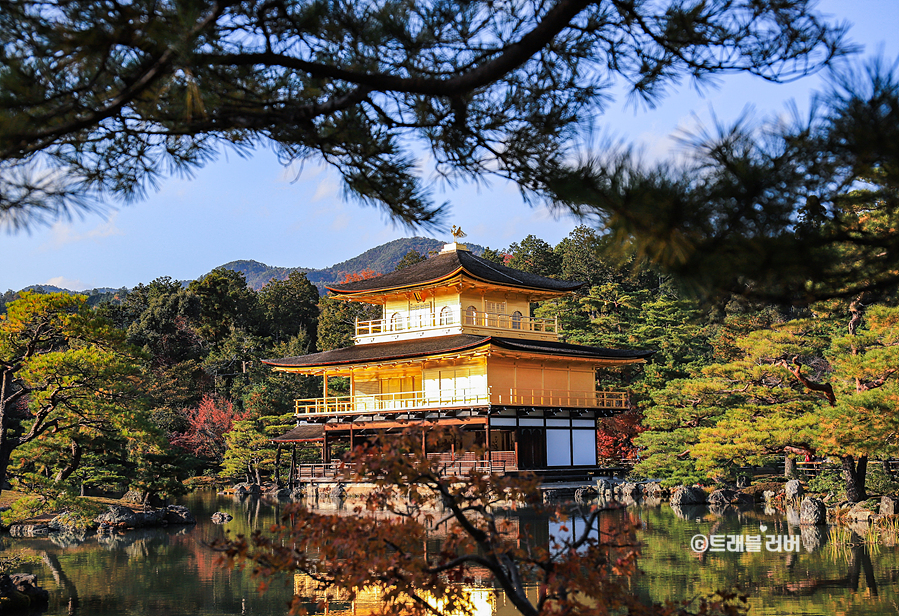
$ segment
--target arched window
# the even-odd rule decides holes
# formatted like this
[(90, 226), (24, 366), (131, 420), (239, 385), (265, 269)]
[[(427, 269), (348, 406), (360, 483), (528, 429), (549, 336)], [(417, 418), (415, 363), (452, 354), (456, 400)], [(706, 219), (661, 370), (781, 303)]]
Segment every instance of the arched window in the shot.
[(453, 322), (453, 316), (452, 311), (449, 306), (445, 306), (440, 310), (439, 319), (439, 323), (441, 326), (446, 325), (451, 325)]
[(521, 330), (522, 313), (519, 311), (514, 311), (511, 316), (512, 329)]
[(390, 319), (390, 331), (399, 331), (403, 329), (402, 324), (402, 318), (400, 313), (393, 313)]
[(477, 325), (477, 310), (474, 306), (470, 306), (466, 309), (465, 316), (465, 323), (468, 325)]

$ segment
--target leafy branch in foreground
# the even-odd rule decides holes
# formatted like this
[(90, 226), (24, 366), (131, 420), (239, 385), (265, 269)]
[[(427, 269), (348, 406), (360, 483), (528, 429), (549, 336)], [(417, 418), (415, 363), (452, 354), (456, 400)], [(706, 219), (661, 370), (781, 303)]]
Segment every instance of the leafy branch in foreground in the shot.
[[(417, 454), (422, 435), (409, 431), (357, 447), (344, 460), (345, 479), (369, 482), (373, 487), (349, 513), (324, 513), (296, 503), (285, 508), (281, 523), (247, 538), (242, 536), (215, 544), (229, 566), (251, 565), (254, 575), (261, 578), (263, 587), (278, 573), (295, 573), (309, 580), (314, 590), (324, 595), (342, 590), (355, 594), (375, 589), (382, 599), (384, 614), (468, 614), (472, 612), (469, 592), (476, 579), (488, 577), (520, 613), (530, 616), (550, 614), (593, 615), (616, 614), (743, 614), (745, 599), (725, 593), (678, 604), (652, 605), (643, 602), (629, 587), (639, 551), (634, 532), (638, 525), (595, 506), (577, 511), (578, 524), (560, 509), (543, 506), (538, 480), (534, 476), (509, 477), (472, 470), (462, 477), (446, 478), (440, 472), (439, 463)], [(523, 524), (509, 512), (514, 509), (534, 510), (579, 530), (566, 539), (557, 538), (544, 545), (534, 541)], [(300, 596), (293, 599), (293, 613), (305, 613)], [(450, 433), (441, 430), (442, 439)]]
[(614, 81), (626, 82), (636, 95), (651, 103), (687, 76), (697, 81), (740, 70), (771, 81), (786, 81), (814, 71), (848, 50), (844, 25), (827, 24), (807, 0), (608, 2), (577, 0), (492, 2), (399, 1), (301, 2), (296, 0), (70, 1), (0, 0), (0, 224), (15, 228), (52, 221), (79, 208), (95, 207), (109, 197), (135, 199), (171, 172), (189, 173), (217, 156), (225, 146), (246, 154), (261, 143), (272, 146), (284, 162), (317, 158), (341, 173), (347, 193), (364, 203), (384, 207), (393, 219), (414, 226), (438, 224), (445, 207), (435, 204), (417, 162), (416, 143), (429, 149), (440, 174), (473, 178), (493, 174), (512, 179), (529, 191), (542, 189), (541, 170), (564, 162), (566, 145), (582, 121), (601, 113)]
[(605, 151), (550, 180), (556, 207), (568, 209), (612, 232), (610, 246), (620, 246), (697, 291), (740, 295), (767, 302), (801, 305), (828, 298), (853, 298), (864, 292), (884, 292), (899, 287), (899, 235), (899, 70), (882, 60), (872, 60), (866, 67), (833, 72), (828, 90), (814, 98), (809, 118), (754, 124), (747, 119), (684, 139), (688, 157), (685, 162), (646, 166), (630, 150)]

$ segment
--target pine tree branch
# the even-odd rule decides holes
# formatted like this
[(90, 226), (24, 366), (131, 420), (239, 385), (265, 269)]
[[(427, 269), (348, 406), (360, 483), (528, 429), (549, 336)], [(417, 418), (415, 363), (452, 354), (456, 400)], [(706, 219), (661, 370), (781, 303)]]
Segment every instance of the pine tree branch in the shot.
[(777, 365), (781, 365), (791, 372), (801, 384), (811, 391), (817, 392), (830, 403), (832, 407), (836, 405), (836, 398), (831, 383), (819, 383), (812, 381), (801, 373), (801, 364), (799, 360), (799, 356), (793, 356), (793, 362), (796, 366), (795, 370), (784, 360), (780, 360)]

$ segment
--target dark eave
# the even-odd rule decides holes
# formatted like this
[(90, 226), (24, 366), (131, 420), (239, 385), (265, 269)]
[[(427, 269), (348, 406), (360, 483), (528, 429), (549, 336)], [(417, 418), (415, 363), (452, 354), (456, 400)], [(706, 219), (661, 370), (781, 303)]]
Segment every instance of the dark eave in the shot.
[(351, 346), (303, 356), (263, 360), (263, 363), (277, 367), (337, 366), (375, 361), (407, 359), (450, 352), (466, 351), (485, 344), (491, 340), (489, 336), (461, 334), (456, 335)]
[(461, 334), (451, 336), (358, 345), (303, 356), (263, 360), (268, 365), (285, 368), (340, 366), (392, 360), (412, 359), (448, 353), (466, 351), (490, 344), (505, 350), (587, 359), (632, 361), (645, 359), (652, 355), (654, 351), (609, 349), (558, 342)]
[(646, 359), (653, 355), (655, 351), (649, 350), (610, 349), (599, 347), (571, 344), (562, 342), (492, 337), (490, 342), (498, 347), (508, 350), (557, 355), (572, 357), (581, 357), (593, 359), (614, 359), (625, 360)]
[(390, 273), (364, 280), (335, 285), (326, 286), (327, 289), (339, 295), (350, 295), (379, 292), (385, 292), (434, 284), (451, 278), (461, 273), (478, 280), (502, 286), (533, 290), (560, 292), (569, 292), (580, 288), (584, 283), (557, 280), (513, 269), (476, 256), (466, 250), (458, 250), (439, 254), (412, 266)]
[(324, 440), (324, 427), (319, 424), (301, 424), (282, 435), (271, 439), (275, 443), (304, 442)]

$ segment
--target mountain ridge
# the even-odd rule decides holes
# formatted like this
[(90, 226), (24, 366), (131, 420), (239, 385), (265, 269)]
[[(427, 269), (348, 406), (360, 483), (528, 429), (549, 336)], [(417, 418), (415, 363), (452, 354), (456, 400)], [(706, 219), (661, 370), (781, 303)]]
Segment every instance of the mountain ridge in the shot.
[[(360, 273), (367, 270), (381, 274), (393, 271), (400, 260), (412, 249), (426, 257), (432, 251), (439, 251), (446, 242), (432, 238), (414, 237), (412, 238), (399, 238), (369, 249), (354, 257), (325, 268), (291, 267), (272, 266), (255, 260), (236, 260), (217, 266), (243, 273), (249, 287), (257, 291), (273, 279), (284, 280), (294, 271), (305, 273), (310, 281), (323, 293), (326, 285), (341, 282), (347, 275)], [(38, 290), (44, 292), (60, 292), (83, 294), (93, 296), (114, 295), (123, 290), (110, 287), (101, 287), (79, 291), (75, 291), (48, 284), (33, 284), (21, 290)], [(467, 244), (473, 253), (479, 255), (483, 253), (485, 247), (475, 244)], [(208, 272), (196, 278), (201, 280)], [(180, 281), (186, 286), (189, 281)]]
[[(257, 291), (273, 279), (284, 280), (294, 271), (303, 272), (312, 283), (318, 288), (320, 293), (324, 292), (326, 285), (339, 283), (349, 274), (357, 274), (367, 270), (380, 274), (391, 272), (400, 260), (411, 250), (415, 250), (426, 257), (431, 251), (439, 251), (446, 242), (430, 238), (414, 237), (412, 238), (399, 238), (369, 249), (357, 256), (325, 268), (284, 267), (272, 266), (253, 260), (238, 260), (227, 263), (220, 267), (243, 273), (249, 287)], [(467, 244), (474, 254), (482, 254), (484, 247), (474, 244)]]

